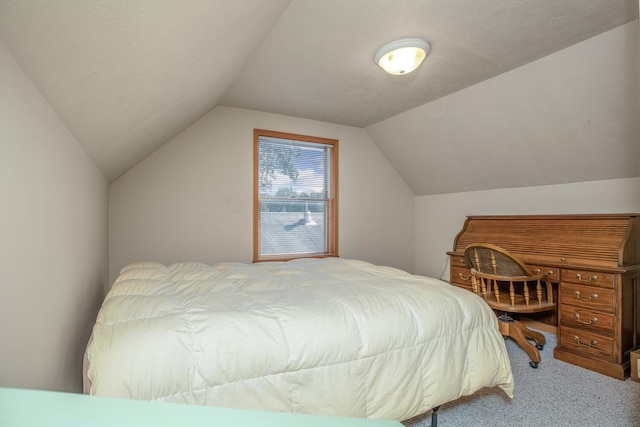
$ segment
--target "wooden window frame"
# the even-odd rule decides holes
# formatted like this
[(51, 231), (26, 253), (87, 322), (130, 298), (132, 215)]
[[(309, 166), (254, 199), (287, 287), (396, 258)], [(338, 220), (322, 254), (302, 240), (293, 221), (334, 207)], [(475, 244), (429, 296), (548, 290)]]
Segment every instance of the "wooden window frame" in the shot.
[[(338, 164), (338, 140), (326, 138), (267, 130), (261, 129), (254, 129), (254, 176), (253, 207), (253, 262), (276, 261), (284, 261), (301, 258), (315, 258), (338, 257), (338, 232), (339, 228), (338, 213)], [(327, 211), (327, 225), (326, 230), (327, 252), (320, 254), (287, 254), (272, 256), (265, 256), (260, 253), (261, 244), (260, 225), (260, 204), (259, 171), (260, 136), (300, 141), (304, 143), (315, 143), (332, 146), (331, 155), (330, 186)]]

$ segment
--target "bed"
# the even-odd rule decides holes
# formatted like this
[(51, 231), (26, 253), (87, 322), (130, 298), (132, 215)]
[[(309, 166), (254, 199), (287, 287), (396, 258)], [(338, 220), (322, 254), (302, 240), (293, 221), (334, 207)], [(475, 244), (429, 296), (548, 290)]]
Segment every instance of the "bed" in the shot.
[(478, 296), (442, 281), (352, 259), (326, 258), (252, 264), (228, 263), (212, 265), (190, 262), (165, 265), (153, 262), (134, 263), (124, 268), (105, 298), (99, 312), (86, 352), (85, 391), (93, 395), (295, 413), (405, 420), (480, 389), (497, 386), (512, 398), (513, 379), (503, 337), (498, 331), (496, 316)]

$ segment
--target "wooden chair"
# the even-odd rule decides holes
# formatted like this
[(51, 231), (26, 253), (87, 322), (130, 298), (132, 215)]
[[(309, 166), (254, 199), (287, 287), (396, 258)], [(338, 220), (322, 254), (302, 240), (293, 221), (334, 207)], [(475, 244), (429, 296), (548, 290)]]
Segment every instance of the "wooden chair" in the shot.
[[(541, 360), (540, 351), (546, 342), (544, 335), (538, 332), (530, 330), (519, 321), (514, 319), (510, 314), (536, 313), (553, 310), (555, 306), (551, 284), (544, 274), (532, 274), (522, 262), (506, 250), (497, 246), (489, 244), (472, 244), (465, 248), (465, 258), (471, 267), (472, 291), (483, 298), (493, 310), (505, 313), (498, 317), (500, 331), (503, 336), (512, 338), (526, 351), (530, 358), (530, 366), (536, 369)], [(534, 340), (535, 346), (528, 340)]]

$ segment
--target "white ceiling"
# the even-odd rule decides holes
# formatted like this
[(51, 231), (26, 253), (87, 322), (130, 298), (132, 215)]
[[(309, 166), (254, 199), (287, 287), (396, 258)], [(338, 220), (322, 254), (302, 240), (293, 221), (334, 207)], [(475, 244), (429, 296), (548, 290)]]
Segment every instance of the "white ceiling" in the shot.
[[(111, 182), (214, 107), (221, 105), (258, 110), (359, 127), (366, 127), (488, 79), (638, 18), (638, 0), (179, 0), (0, 0), (0, 42), (8, 49), (107, 178)], [(433, 45), (425, 67), (401, 78), (386, 75), (372, 62), (376, 50), (385, 43), (403, 37), (422, 37)], [(420, 181), (420, 167), (392, 161), (401, 175)], [(417, 194), (436, 193), (442, 189), (421, 189), (409, 183)], [(454, 186), (445, 191), (464, 191)]]

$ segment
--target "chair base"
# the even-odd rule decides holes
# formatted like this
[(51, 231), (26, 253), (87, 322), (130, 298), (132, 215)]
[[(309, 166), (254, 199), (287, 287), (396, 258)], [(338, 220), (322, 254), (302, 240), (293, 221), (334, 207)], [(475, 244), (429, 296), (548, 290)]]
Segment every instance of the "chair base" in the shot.
[[(499, 324), (499, 329), (502, 335), (514, 339), (519, 346), (527, 353), (530, 359), (530, 366), (536, 369), (538, 364), (541, 360), (541, 356), (539, 351), (546, 343), (546, 339), (543, 334), (532, 330), (528, 328), (522, 323), (513, 319), (507, 315), (498, 316)], [(533, 340), (537, 345), (532, 344), (529, 340)]]

